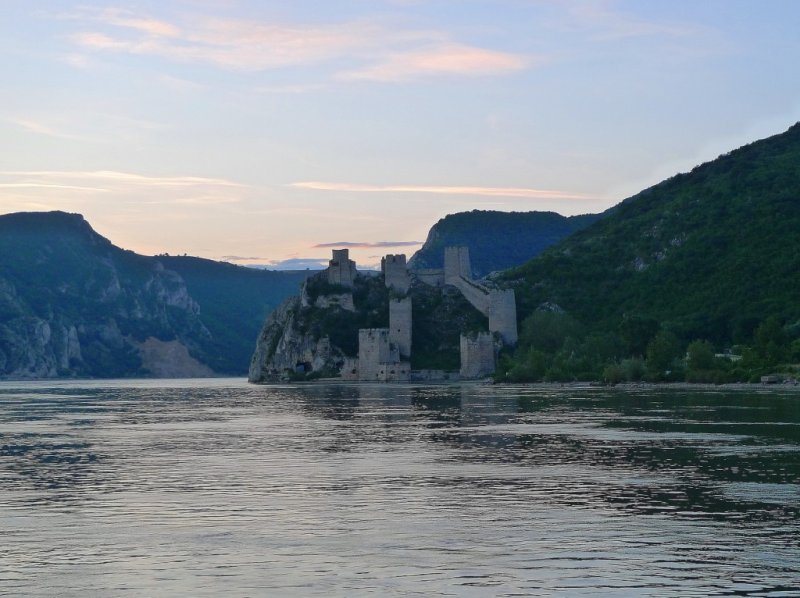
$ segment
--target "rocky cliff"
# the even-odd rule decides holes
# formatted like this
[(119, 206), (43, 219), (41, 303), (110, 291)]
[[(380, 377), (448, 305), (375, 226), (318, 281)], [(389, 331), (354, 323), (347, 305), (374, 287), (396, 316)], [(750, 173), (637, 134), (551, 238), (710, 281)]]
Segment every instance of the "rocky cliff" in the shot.
[[(248, 322), (242, 322), (238, 312), (205, 300), (214, 294), (194, 280), (199, 292), (193, 293), (177, 267), (165, 267), (162, 259), (138, 255), (121, 249), (96, 233), (79, 214), (55, 213), (22, 213), (0, 216), (0, 377), (15, 378), (162, 376), (187, 376), (240, 373), (246, 369), (246, 357), (238, 364), (219, 357), (236, 350), (247, 355), (268, 307), (268, 297), (259, 300)], [(262, 275), (258, 272), (207, 261), (208, 281), (215, 270), (232, 268), (247, 282)], [(232, 331), (227, 336), (217, 333), (222, 327)], [(292, 293), (288, 287), (279, 299)], [(209, 306), (206, 311), (198, 296)]]

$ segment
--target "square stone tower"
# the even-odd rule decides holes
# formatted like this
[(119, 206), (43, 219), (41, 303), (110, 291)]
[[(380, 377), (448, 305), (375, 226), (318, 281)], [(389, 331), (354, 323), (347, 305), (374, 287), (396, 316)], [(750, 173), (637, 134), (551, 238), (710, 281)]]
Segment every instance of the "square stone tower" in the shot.
[(355, 262), (349, 259), (349, 249), (332, 250), (332, 258), (329, 262), (327, 271), (328, 281), (331, 284), (341, 285), (347, 287), (352, 287), (357, 272)]
[(386, 287), (391, 288), (403, 294), (407, 293), (410, 287), (410, 277), (407, 269), (406, 258), (405, 254), (398, 254), (396, 255), (390, 254), (381, 259), (381, 268), (384, 275)]
[(460, 277), (464, 278), (468, 280), (472, 280), (472, 273), (468, 247), (464, 246), (458, 246), (454, 247), (446, 247), (444, 255), (444, 269), (445, 283), (449, 284), (452, 279)]

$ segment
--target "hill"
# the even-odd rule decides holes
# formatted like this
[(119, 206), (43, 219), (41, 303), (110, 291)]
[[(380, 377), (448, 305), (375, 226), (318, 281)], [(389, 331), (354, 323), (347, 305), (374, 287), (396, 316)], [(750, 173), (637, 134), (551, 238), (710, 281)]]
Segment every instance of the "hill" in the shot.
[[(738, 344), (750, 348), (751, 372), (772, 367), (780, 360), (792, 360), (791, 340), (800, 332), (800, 143), (800, 123), (783, 133), (742, 147), (683, 174), (679, 174), (624, 201), (606, 217), (571, 236), (524, 265), (503, 274), (504, 283), (516, 288), (523, 329), (515, 364), (528, 363), (527, 378), (542, 378), (551, 369), (551, 378), (597, 377), (600, 367), (627, 357), (645, 357), (655, 349), (649, 344), (668, 340), (673, 354), (678, 358), (692, 341), (705, 341), (705, 350), (721, 351)], [(573, 355), (589, 352), (589, 338), (595, 358), (584, 360), (583, 365), (557, 363), (555, 356), (569, 344)], [(538, 328), (555, 334), (545, 351)], [(726, 371), (719, 361), (705, 369)], [(768, 358), (767, 343), (779, 348)], [(679, 363), (670, 363), (660, 370), (675, 370)], [(531, 356), (532, 349), (550, 357)]]
[(568, 217), (552, 212), (506, 212), (474, 210), (445, 216), (432, 227), (422, 248), (413, 255), (409, 262), (410, 269), (438, 269), (443, 267), (444, 248), (450, 246), (465, 246), (469, 247), (474, 275), (480, 278), (494, 271), (507, 269), (522, 264), (562, 239), (598, 220), (603, 214), (591, 214)]
[(117, 247), (95, 232), (79, 213), (19, 213), (0, 216), (0, 377), (34, 377), (82, 376), (101, 377), (245, 374), (250, 355), (264, 317), (285, 298), (294, 293), (307, 274), (262, 271), (191, 257), (143, 256)]

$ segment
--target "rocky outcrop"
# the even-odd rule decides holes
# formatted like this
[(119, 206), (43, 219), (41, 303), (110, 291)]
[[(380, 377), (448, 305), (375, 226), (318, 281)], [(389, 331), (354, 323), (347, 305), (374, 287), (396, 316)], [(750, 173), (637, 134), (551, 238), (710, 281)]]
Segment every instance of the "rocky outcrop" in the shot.
[(0, 278), (0, 378), (31, 379), (71, 376), (91, 376), (96, 377), (146, 375), (174, 377), (189, 375), (213, 375), (209, 367), (189, 369), (179, 360), (143, 360), (143, 346), (160, 336), (177, 343), (188, 353), (190, 347), (201, 349), (202, 341), (209, 338), (209, 332), (197, 318), (199, 307), (191, 298), (180, 276), (161, 267), (154, 269), (141, 287), (121, 283), (115, 265), (105, 263), (103, 281), (93, 277), (60, 285), (57, 291), (62, 301), (43, 301), (41, 305), (21, 297), (8, 279)]
[[(0, 378), (119, 377), (139, 375), (162, 376), (181, 376), (190, 371), (182, 359), (143, 359), (144, 349), (154, 342), (177, 343), (196, 361), (207, 354), (211, 335), (199, 317), (200, 307), (190, 294), (183, 278), (154, 259), (121, 250), (99, 235), (78, 215), (55, 212), (43, 214), (11, 214), (0, 218)], [(191, 369), (191, 375), (214, 373), (208, 367)]]
[[(304, 317), (301, 297), (297, 296), (287, 300), (269, 316), (258, 339), (252, 359), (248, 378), (250, 382), (258, 383), (288, 379), (294, 373), (304, 374), (310, 372), (337, 372), (346, 358), (343, 351), (332, 344), (328, 336), (319, 336), (310, 331)], [(326, 305), (325, 309), (341, 310), (338, 305)]]

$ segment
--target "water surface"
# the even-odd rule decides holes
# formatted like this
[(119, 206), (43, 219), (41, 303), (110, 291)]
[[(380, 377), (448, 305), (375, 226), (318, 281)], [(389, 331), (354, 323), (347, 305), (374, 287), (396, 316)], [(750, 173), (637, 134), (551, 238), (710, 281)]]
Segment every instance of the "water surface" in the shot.
[(654, 390), (617, 392), (601, 389), (459, 386), (362, 385), (252, 386), (238, 380), (0, 383), (0, 595), (39, 596), (567, 596), (800, 596), (800, 394)]

